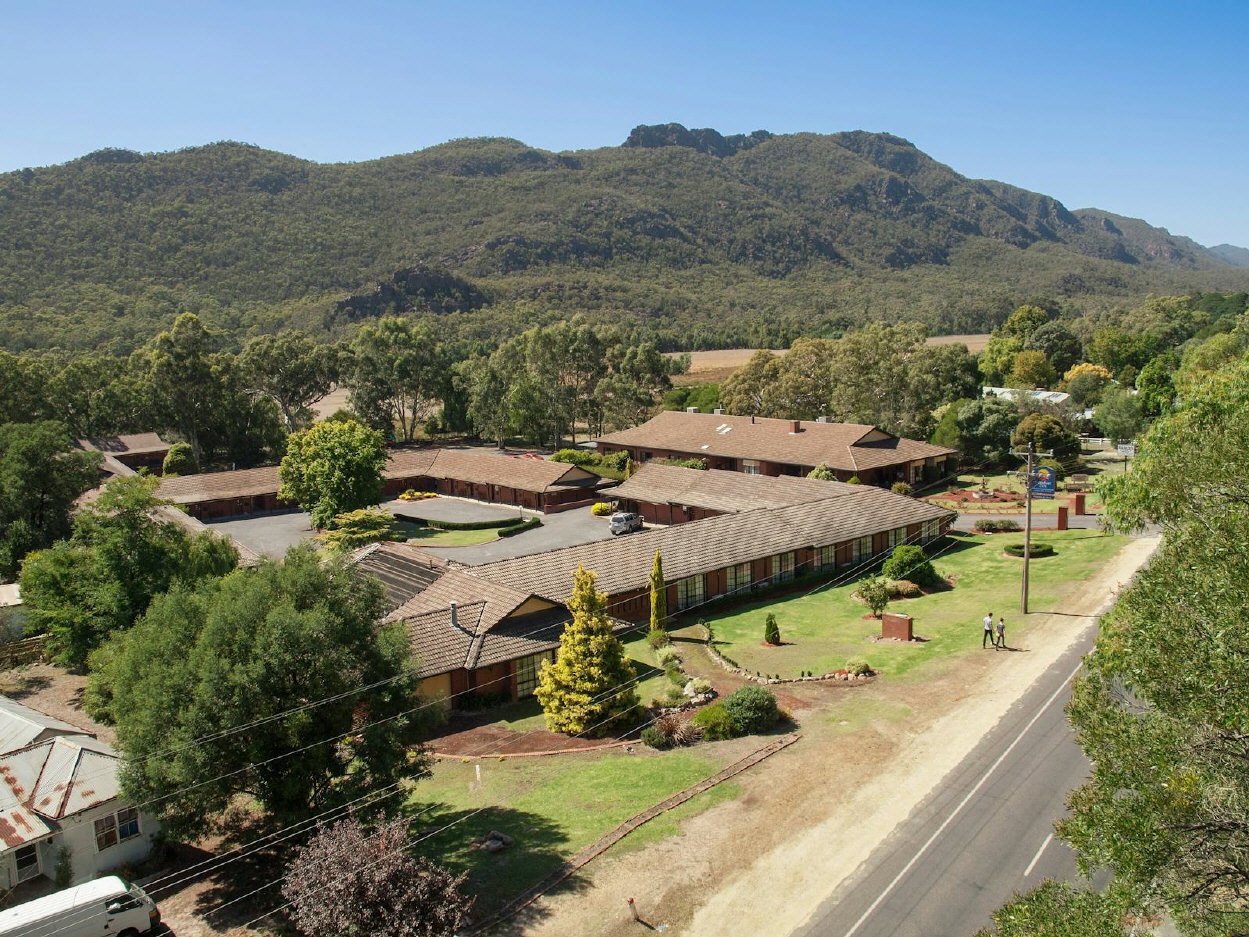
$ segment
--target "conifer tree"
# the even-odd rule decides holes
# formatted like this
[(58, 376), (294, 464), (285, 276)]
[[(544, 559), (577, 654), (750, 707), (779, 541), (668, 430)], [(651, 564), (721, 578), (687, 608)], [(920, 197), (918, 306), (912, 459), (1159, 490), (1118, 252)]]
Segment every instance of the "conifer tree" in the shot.
[(552, 731), (574, 734), (603, 733), (628, 722), (637, 712), (639, 701), (635, 688), (636, 674), (621, 642), (613, 635), (606, 609), (606, 595), (596, 590), (594, 573), (579, 565), (574, 574), (573, 592), (567, 603), (573, 619), (565, 626), (554, 662), (544, 662), (535, 694), (543, 709), (548, 728)]
[(667, 593), (660, 551), (656, 550), (649, 580), (650, 592), (650, 628), (652, 632), (665, 630), (667, 615)]

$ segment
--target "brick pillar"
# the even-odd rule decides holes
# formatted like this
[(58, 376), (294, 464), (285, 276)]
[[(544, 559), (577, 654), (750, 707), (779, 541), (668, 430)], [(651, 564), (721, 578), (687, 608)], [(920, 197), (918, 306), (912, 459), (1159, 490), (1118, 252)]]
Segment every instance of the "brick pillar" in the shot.
[(897, 613), (887, 612), (882, 616), (881, 635), (882, 639), (895, 639), (903, 641), (913, 641), (913, 633), (912, 629), (913, 621), (911, 616)]
[(1085, 505), (1086, 493), (1077, 493), (1073, 495), (1072, 513), (1077, 516), (1086, 515), (1086, 510)]
[(1064, 505), (1058, 507), (1057, 530), (1068, 530), (1068, 507)]

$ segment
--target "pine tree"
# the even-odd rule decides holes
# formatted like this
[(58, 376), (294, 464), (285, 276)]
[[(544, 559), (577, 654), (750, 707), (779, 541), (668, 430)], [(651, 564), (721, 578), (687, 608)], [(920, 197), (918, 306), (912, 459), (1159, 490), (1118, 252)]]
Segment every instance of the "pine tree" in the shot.
[(781, 645), (781, 640), (778, 623), (773, 613), (768, 613), (765, 620), (764, 642), (773, 645)]
[(666, 625), (667, 613), (667, 593), (660, 552), (657, 550), (654, 556), (653, 565), (649, 580), (650, 594), (650, 631), (663, 631)]
[(635, 464), (631, 456), (626, 459), (624, 470), (624, 475), (626, 479), (631, 478), (635, 471)]
[(606, 596), (595, 588), (596, 575), (579, 565), (574, 574), (573, 592), (567, 603), (573, 618), (565, 627), (555, 661), (544, 663), (535, 694), (543, 709), (548, 728), (552, 731), (574, 734), (605, 732), (633, 718), (640, 702), (634, 688), (636, 675), (622, 643), (612, 634), (611, 624), (606, 612)]

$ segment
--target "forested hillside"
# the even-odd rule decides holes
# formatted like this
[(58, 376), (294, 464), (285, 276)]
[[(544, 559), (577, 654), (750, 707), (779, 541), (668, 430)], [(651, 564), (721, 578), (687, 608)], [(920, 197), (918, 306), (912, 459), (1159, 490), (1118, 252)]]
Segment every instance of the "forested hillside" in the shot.
[(160, 155), (103, 149), (66, 164), (0, 175), (0, 348), (132, 348), (168, 325), (179, 311), (193, 311), (236, 340), (288, 324), (330, 333), (387, 311), (426, 311), (447, 317), (444, 329), (488, 341), (573, 311), (646, 331), (665, 348), (787, 344), (798, 335), (829, 335), (866, 320), (923, 320), (933, 331), (980, 332), (999, 324), (1025, 298), (1046, 297), (1076, 309), (1106, 309), (1157, 292), (1246, 288), (1249, 272), (1189, 240), (1137, 221), (1093, 210), (1071, 212), (1052, 198), (999, 183), (967, 179), (894, 135), (865, 133), (723, 136), (667, 125), (637, 128), (624, 146), (557, 154), (507, 139), (462, 139), (409, 154), (353, 164), (322, 165), (239, 143), (219, 143)]

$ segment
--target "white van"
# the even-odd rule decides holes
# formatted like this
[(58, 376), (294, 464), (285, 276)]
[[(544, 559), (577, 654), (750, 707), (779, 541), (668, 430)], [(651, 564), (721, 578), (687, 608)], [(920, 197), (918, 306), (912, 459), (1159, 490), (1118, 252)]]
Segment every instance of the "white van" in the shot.
[(0, 937), (125, 937), (132, 937), (153, 931), (160, 922), (160, 914), (154, 902), (139, 886), (130, 884), (116, 876), (108, 876), (0, 911)]

